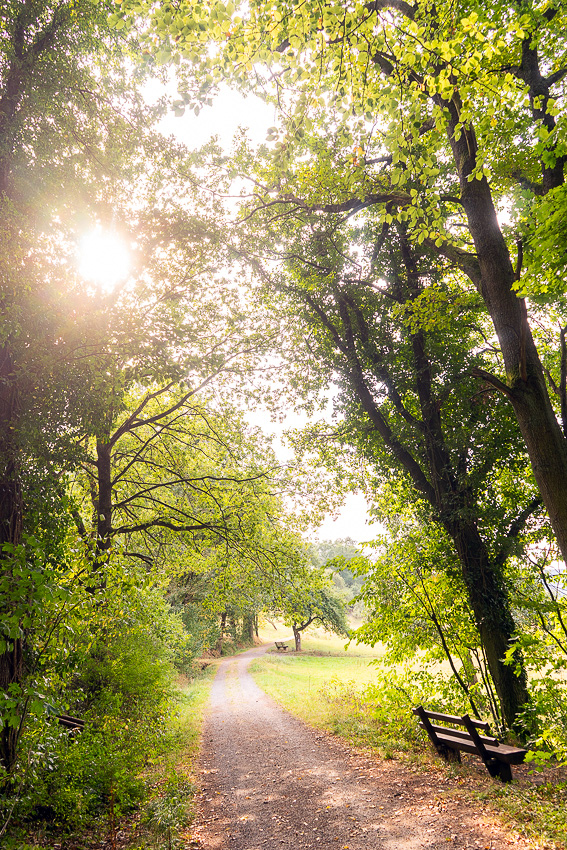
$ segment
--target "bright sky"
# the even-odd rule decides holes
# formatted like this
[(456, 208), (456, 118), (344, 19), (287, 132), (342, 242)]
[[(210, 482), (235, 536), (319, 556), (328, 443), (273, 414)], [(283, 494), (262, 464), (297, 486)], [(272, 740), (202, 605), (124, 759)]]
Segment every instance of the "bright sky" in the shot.
[[(380, 524), (371, 522), (367, 502), (364, 496), (359, 493), (349, 493), (346, 498), (343, 507), (334, 515), (328, 514), (323, 522), (314, 532), (312, 536), (320, 541), (350, 538), (359, 543), (370, 542), (385, 531)], [(248, 411), (247, 418), (250, 424), (259, 428), (266, 434), (272, 436), (274, 449), (279, 461), (283, 463), (292, 459), (292, 452), (282, 439), (285, 429), (299, 428), (306, 424), (308, 420), (303, 414), (293, 412), (282, 422), (273, 422), (267, 410), (258, 408), (254, 411)]]
[(224, 87), (215, 99), (212, 106), (204, 106), (198, 116), (188, 109), (182, 117), (175, 117), (172, 111), (161, 123), (161, 129), (166, 134), (172, 134), (191, 149), (199, 148), (208, 142), (212, 136), (217, 136), (225, 146), (229, 147), (239, 127), (246, 128), (251, 141), (256, 145), (266, 141), (267, 129), (273, 125), (275, 120), (274, 109), (255, 96), (244, 97), (240, 94)]
[(371, 522), (365, 497), (359, 493), (352, 493), (347, 496), (345, 503), (336, 518), (328, 515), (317, 531), (315, 536), (320, 540), (335, 540), (349, 537), (359, 543), (370, 542), (384, 532), (384, 528), (379, 524)]

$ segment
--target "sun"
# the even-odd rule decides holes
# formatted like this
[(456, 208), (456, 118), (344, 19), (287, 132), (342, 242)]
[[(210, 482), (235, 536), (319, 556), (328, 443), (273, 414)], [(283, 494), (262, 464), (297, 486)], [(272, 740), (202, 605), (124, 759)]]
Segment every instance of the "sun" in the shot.
[(79, 272), (84, 279), (89, 281), (105, 292), (109, 292), (119, 283), (127, 278), (131, 268), (131, 257), (127, 246), (123, 240), (113, 231), (98, 227), (84, 235), (78, 243), (77, 255)]

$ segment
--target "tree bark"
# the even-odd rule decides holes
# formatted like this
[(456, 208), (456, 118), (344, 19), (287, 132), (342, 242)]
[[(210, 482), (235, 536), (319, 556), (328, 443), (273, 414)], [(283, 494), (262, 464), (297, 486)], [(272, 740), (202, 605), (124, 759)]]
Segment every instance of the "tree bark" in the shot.
[(255, 617), (254, 612), (247, 612), (244, 614), (243, 629), (243, 638), (251, 644), (255, 643), (254, 642), (254, 633)]
[[(11, 553), (3, 550), (5, 544), (16, 546), (22, 542), (23, 505), (18, 463), (18, 449), (16, 441), (18, 409), (18, 387), (11, 356), (7, 344), (0, 354), (0, 560), (4, 573), (10, 573), (12, 566)], [(7, 648), (0, 656), (0, 689), (7, 692), (11, 685), (21, 685), (25, 672), (24, 661), (25, 637), (18, 637), (7, 641)], [(16, 763), (19, 729), (5, 723), (0, 732), (0, 754), (3, 766), (9, 774)], [(5, 598), (1, 602), (0, 615), (4, 612), (5, 616), (13, 615), (12, 605), (22, 601)]]
[(295, 644), (295, 651), (300, 653), (301, 649), (301, 631), (297, 628), (295, 624), (291, 627), (293, 628), (293, 632)]
[(112, 480), (111, 475), (112, 447), (109, 441), (97, 440), (96, 450), (97, 454), (97, 477), (98, 491), (96, 508), (97, 514), (97, 539), (96, 546), (98, 556), (110, 550), (112, 534)]
[(509, 252), (498, 222), (487, 178), (467, 180), (476, 167), (477, 141), (472, 127), (464, 128), (460, 138), (454, 138), (459, 116), (458, 103), (452, 103), (450, 111), (449, 137), (460, 181), (461, 196), (477, 255), (481, 273), (481, 294), (487, 306), (500, 344), (505, 366), (509, 391), (507, 395), (513, 407), (527, 450), (536, 481), (564, 559), (567, 564), (567, 443), (551, 404), (540, 359), (529, 327), (525, 301), (517, 296), (513, 288), (516, 278)]
[(475, 524), (464, 521), (461, 516), (455, 516), (454, 520), (445, 521), (445, 527), (455, 545), (461, 565), (461, 571), (486, 657), (488, 666), (497, 692), (505, 725), (509, 728), (514, 728), (517, 713), (528, 703), (527, 677), (519, 658), (520, 673), (516, 671), (516, 665), (504, 664), (503, 659), (510, 646), (515, 630), (515, 625), (511, 611), (509, 599), (499, 570), (489, 557), (486, 546)]
[(223, 644), (223, 638), (226, 628), (227, 612), (225, 611), (220, 614), (220, 622), (219, 637), (217, 643), (217, 650), (220, 656), (222, 654)]

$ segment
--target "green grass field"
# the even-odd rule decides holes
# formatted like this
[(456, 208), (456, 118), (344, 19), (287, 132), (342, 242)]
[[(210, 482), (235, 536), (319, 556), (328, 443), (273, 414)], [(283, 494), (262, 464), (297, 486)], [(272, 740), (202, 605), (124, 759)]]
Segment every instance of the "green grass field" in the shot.
[[(357, 645), (353, 642), (345, 649), (346, 639), (326, 634), (321, 630), (314, 630), (302, 641), (302, 653), (296, 654), (293, 650), (293, 638), (289, 642), (290, 646), (287, 652), (270, 651), (251, 665), (251, 671), (260, 686), (284, 707), (308, 723), (323, 728), (328, 728), (332, 725), (333, 705), (322, 697), (345, 685), (357, 690), (376, 679), (376, 671), (371, 662), (384, 654), (380, 647), (373, 648), (363, 645)], [(273, 638), (268, 631), (268, 640), (280, 640), (288, 637), (289, 631), (277, 629), (282, 635)]]

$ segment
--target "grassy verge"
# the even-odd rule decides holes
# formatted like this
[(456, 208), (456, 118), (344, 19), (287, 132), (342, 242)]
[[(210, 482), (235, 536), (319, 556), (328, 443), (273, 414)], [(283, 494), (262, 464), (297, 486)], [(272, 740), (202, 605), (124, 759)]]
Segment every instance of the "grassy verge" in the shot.
[(492, 784), (489, 789), (470, 789), (470, 795), (473, 799), (483, 802), (505, 822), (520, 834), (540, 842), (540, 846), (562, 850), (567, 847), (567, 787), (563, 776), (563, 781), (548, 781), (536, 786), (517, 783), (499, 786)]
[(375, 678), (375, 670), (369, 663), (380, 654), (363, 647), (363, 653), (352, 647), (348, 652), (343, 649), (344, 641), (327, 642), (316, 638), (304, 641), (301, 654), (271, 652), (251, 664), (251, 671), (260, 686), (283, 706), (309, 724), (322, 728), (332, 728), (336, 713), (333, 701), (322, 697), (322, 690), (330, 694), (350, 685), (354, 688), (370, 682)]
[(194, 804), (196, 792), (195, 777), (195, 765), (199, 752), (199, 745), (204, 713), (218, 664), (211, 664), (194, 679), (180, 682), (177, 716), (173, 720), (164, 752), (148, 768), (146, 778), (147, 798), (139, 813), (132, 823), (130, 839), (122, 845), (131, 850), (157, 850), (166, 847), (171, 850), (184, 846), (190, 837), (189, 830), (194, 817)]
[(409, 708), (411, 694), (403, 694), (394, 676), (382, 676), (379, 687), (366, 690), (366, 686), (376, 682), (380, 674), (369, 662), (380, 653), (365, 647), (351, 647), (347, 653), (336, 643), (327, 645), (328, 652), (322, 654), (319, 640), (309, 640), (304, 642), (304, 651), (300, 654), (269, 653), (254, 663), (251, 669), (258, 684), (286, 709), (309, 724), (341, 736), (356, 745), (370, 747), (382, 757), (400, 759), (413, 764), (433, 764), (437, 770), (446, 770), (455, 777), (455, 793), (487, 806), (517, 832), (540, 842), (540, 846), (560, 849), (567, 847), (567, 777), (564, 771), (550, 771), (536, 778), (524, 769), (519, 781), (506, 786), (491, 780), (468, 765), (445, 767), (443, 762), (432, 755), (423, 734), (419, 733)]

